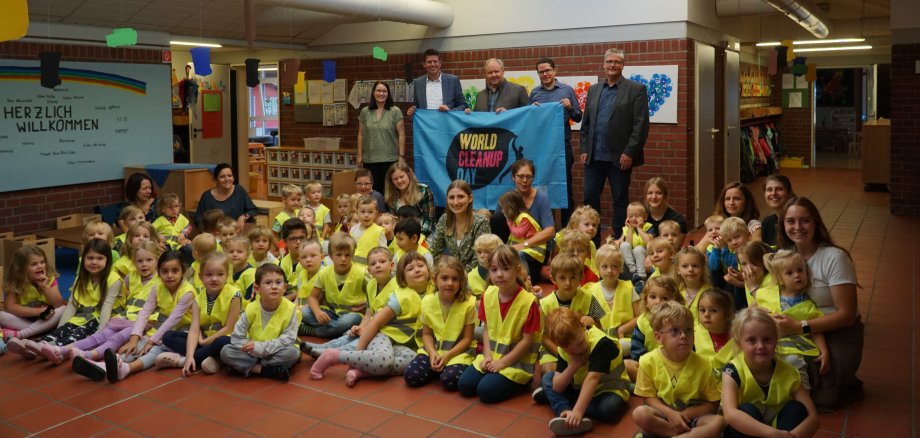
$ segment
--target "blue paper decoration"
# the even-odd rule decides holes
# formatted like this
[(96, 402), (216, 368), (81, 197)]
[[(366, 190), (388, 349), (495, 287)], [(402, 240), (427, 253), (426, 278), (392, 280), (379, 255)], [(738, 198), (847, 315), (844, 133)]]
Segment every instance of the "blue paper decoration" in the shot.
[(210, 66), (210, 48), (206, 47), (195, 47), (190, 50), (194, 66), (195, 74), (202, 76), (206, 76), (211, 74), (212, 70)]
[(322, 60), (323, 72), (323, 80), (329, 83), (333, 83), (336, 78), (336, 60)]
[(673, 90), (672, 80), (667, 74), (659, 73), (655, 73), (650, 80), (641, 75), (633, 75), (628, 79), (638, 82), (646, 87), (648, 97), (649, 113), (652, 117), (656, 112), (660, 110), (670, 96)]

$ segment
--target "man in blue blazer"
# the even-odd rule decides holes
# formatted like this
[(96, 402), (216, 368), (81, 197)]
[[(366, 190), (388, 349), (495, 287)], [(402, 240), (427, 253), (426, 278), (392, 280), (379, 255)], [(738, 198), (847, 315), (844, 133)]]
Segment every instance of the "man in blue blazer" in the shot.
[(622, 77), (625, 55), (621, 49), (610, 49), (605, 53), (604, 62), (606, 81), (593, 85), (589, 89), (582, 121), (580, 136), (581, 162), (585, 167), (584, 192), (584, 202), (601, 212), (600, 196), (607, 179), (610, 183), (613, 201), (613, 235), (619, 239), (626, 219), (626, 210), (629, 203), (629, 191), (632, 169), (644, 163), (643, 149), (649, 133), (649, 116), (647, 90), (643, 85)]
[(438, 50), (428, 48), (423, 55), (423, 65), (426, 70), (427, 74), (413, 80), (413, 84), (415, 88), (414, 105), (407, 110), (407, 115), (412, 116), (417, 108), (422, 109), (436, 109), (440, 111), (463, 110), (467, 108), (467, 104), (463, 94), (461, 85), (458, 77), (441, 71), (441, 67)]

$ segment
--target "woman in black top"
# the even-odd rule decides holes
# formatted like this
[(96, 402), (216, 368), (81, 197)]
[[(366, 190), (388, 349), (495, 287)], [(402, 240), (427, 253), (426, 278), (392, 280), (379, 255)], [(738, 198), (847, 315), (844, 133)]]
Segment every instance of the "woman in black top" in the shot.
[(663, 178), (659, 177), (653, 177), (646, 182), (645, 187), (645, 203), (648, 216), (646, 222), (652, 225), (648, 233), (654, 236), (658, 236), (658, 225), (665, 220), (671, 220), (676, 222), (680, 225), (681, 233), (686, 235), (687, 231), (687, 225), (685, 217), (675, 210), (667, 203), (668, 193), (668, 188)]
[(776, 246), (778, 238), (778, 214), (789, 200), (796, 197), (792, 188), (791, 182), (787, 176), (776, 174), (771, 174), (766, 179), (764, 189), (764, 195), (766, 203), (774, 212), (767, 216), (762, 221), (762, 241), (772, 246)]
[(202, 193), (197, 206), (195, 220), (199, 224), (204, 213), (209, 210), (218, 209), (223, 211), (226, 216), (236, 219), (238, 228), (241, 230), (245, 221), (252, 221), (257, 212), (257, 208), (244, 188), (235, 184), (235, 174), (228, 163), (219, 163), (213, 171), (215, 187)]

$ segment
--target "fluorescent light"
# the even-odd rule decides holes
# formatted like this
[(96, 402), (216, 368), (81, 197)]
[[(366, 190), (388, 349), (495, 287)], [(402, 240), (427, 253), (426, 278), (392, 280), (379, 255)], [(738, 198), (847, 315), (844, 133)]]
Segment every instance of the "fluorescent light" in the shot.
[(856, 45), (852, 46), (827, 47), (813, 48), (808, 48), (796, 49), (795, 53), (811, 52), (828, 51), (858, 50), (863, 50), (872, 49), (872, 45)]
[(182, 41), (170, 41), (171, 46), (172, 45), (193, 46), (204, 47), (221, 48), (222, 46), (221, 44), (211, 43), (196, 42)]
[[(846, 43), (864, 42), (866, 38), (842, 38), (838, 39), (810, 40), (797, 41), (793, 41), (793, 45), (808, 45), (823, 44)], [(778, 42), (763, 42), (761, 43), (757, 43), (756, 46), (761, 47), (779, 46), (782, 43)]]
[(260, 67), (259, 66), (258, 71), (278, 71), (278, 67)]

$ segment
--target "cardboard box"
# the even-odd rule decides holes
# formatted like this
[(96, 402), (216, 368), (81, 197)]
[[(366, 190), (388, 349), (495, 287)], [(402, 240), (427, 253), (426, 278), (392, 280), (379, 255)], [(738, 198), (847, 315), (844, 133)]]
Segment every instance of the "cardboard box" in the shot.
[(34, 234), (32, 234), (0, 240), (0, 265), (4, 266), (8, 266), (15, 252), (24, 245), (34, 245), (39, 247), (45, 253), (49, 267), (55, 267), (55, 244), (53, 238), (37, 239)]
[(89, 223), (97, 220), (101, 220), (101, 214), (93, 214), (75, 213), (69, 215), (61, 216), (56, 219), (56, 229), (60, 229), (78, 227), (82, 227)]

